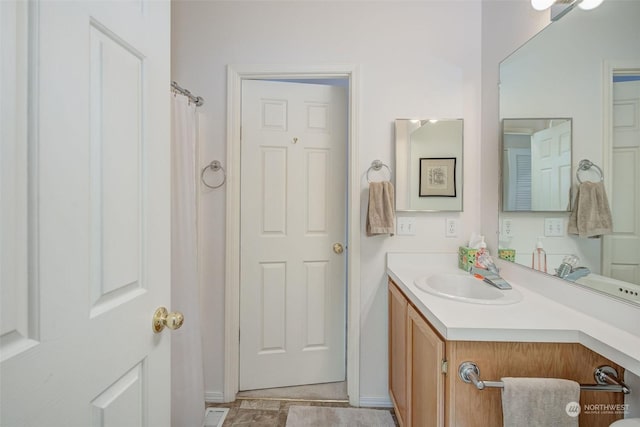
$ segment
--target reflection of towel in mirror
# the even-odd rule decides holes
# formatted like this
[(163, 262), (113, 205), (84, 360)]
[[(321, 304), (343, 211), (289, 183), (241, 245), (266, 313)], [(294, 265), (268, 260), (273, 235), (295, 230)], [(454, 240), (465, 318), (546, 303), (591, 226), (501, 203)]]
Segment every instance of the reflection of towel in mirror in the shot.
[(385, 181), (383, 182), (371, 182), (369, 185), (369, 201), (366, 222), (366, 230), (367, 236), (371, 236), (381, 234), (389, 234), (393, 237), (395, 225), (394, 196), (394, 188), (391, 182)]
[(569, 220), (568, 229), (568, 233), (578, 235), (581, 237), (598, 237), (602, 235), (612, 233), (612, 217), (608, 201), (603, 182), (591, 182), (587, 181), (580, 184), (577, 190), (573, 208)]
[(502, 379), (504, 386), (502, 393), (503, 425), (507, 427), (578, 427), (578, 414), (580, 410), (580, 386), (577, 382), (563, 379), (543, 378), (518, 378), (508, 377)]

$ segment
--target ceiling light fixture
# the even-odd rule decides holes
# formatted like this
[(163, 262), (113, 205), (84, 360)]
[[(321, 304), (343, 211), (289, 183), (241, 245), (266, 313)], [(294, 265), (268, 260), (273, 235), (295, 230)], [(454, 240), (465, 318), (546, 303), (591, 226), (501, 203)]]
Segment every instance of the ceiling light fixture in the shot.
[(595, 8), (599, 6), (603, 1), (604, 0), (582, 0), (578, 5), (581, 9), (586, 10), (590, 10)]
[(552, 7), (563, 11), (558, 18), (565, 14), (574, 7), (577, 6), (584, 10), (590, 10), (599, 6), (604, 0), (531, 0), (531, 5), (535, 10), (542, 11)]
[(547, 9), (552, 6), (555, 2), (555, 0), (531, 0), (531, 4), (534, 9), (540, 11)]

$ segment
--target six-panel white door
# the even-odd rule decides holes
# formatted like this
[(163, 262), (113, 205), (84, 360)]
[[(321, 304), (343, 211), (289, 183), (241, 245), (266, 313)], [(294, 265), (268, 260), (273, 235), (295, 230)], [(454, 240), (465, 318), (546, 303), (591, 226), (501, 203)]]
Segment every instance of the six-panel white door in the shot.
[(610, 202), (613, 219), (613, 234), (605, 237), (603, 245), (603, 273), (611, 277), (640, 285), (640, 80), (613, 83), (613, 118), (612, 181)]
[[(73, 427), (170, 426), (170, 336), (152, 333), (151, 320), (156, 307), (170, 304), (170, 226), (169, 159), (170, 5), (169, 1), (139, 1), (31, 2), (2, 2), (3, 70), (10, 64), (19, 68), (12, 80), (18, 89), (11, 95), (11, 75), (3, 73), (3, 125), (14, 125), (14, 138), (2, 141), (2, 162), (13, 166), (2, 174), (2, 270), (1, 407), (0, 424), (4, 427), (32, 426)], [(4, 51), (7, 40), (16, 48)], [(9, 103), (18, 107), (12, 111), (4, 108)]]
[(240, 389), (244, 390), (345, 380), (346, 284), (346, 253), (336, 253), (333, 245), (345, 243), (346, 200), (347, 107), (346, 88), (325, 85), (245, 80), (242, 84), (241, 211), (240, 335)]

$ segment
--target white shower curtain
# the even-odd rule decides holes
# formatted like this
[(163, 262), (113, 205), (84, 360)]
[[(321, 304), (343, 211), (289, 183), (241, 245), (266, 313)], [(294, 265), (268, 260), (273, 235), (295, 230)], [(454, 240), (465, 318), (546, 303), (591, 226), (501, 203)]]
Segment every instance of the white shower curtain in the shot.
[(196, 194), (196, 150), (197, 130), (196, 107), (184, 96), (176, 94), (172, 97), (172, 200), (171, 204), (172, 224), (172, 262), (171, 309), (184, 313), (185, 321), (181, 328), (172, 332), (172, 343), (171, 347), (172, 415), (171, 425), (175, 427), (202, 427), (204, 420), (204, 382), (198, 273)]

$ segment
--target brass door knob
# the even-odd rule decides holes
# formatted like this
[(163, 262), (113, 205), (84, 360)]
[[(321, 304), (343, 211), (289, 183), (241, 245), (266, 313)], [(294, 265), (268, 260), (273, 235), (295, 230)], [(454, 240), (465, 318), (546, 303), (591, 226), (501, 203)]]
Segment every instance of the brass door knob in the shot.
[(153, 318), (152, 326), (155, 333), (159, 333), (163, 331), (165, 327), (174, 330), (179, 329), (182, 325), (184, 321), (184, 317), (182, 313), (178, 312), (170, 312), (164, 307), (159, 307), (155, 312)]
[(336, 254), (340, 254), (343, 253), (344, 249), (342, 245), (343, 244), (337, 243), (336, 242), (333, 246), (333, 250)]

